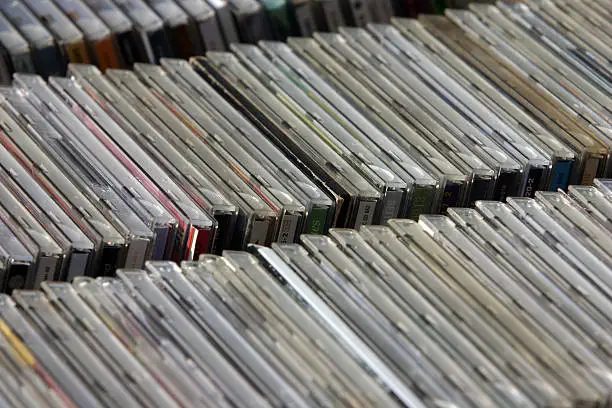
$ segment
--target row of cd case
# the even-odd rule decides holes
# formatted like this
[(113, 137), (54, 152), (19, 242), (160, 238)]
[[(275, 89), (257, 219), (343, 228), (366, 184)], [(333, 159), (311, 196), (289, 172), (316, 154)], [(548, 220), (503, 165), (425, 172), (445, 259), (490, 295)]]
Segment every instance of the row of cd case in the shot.
[(157, 63), (162, 58), (188, 58), (212, 50), (225, 50), (232, 43), (240, 41), (253, 43), (262, 40), (283, 40), (290, 35), (310, 36), (315, 31), (333, 31), (345, 24), (364, 25), (369, 22), (386, 22), (402, 8), (392, 0), (153, 0), (4, 0), (0, 5), (0, 83), (10, 82), (12, 72), (37, 73), (43, 76), (65, 75), (67, 63), (93, 63), (101, 69), (130, 67), (137, 62)]
[[(357, 228), (361, 225), (382, 224), (393, 218), (418, 219), (421, 214), (445, 212), (449, 207), (472, 206), (478, 200), (533, 197), (536, 190), (566, 189), (568, 183), (590, 184), (596, 176), (608, 175), (608, 148), (579, 118), (566, 115), (564, 100), (544, 98), (545, 86), (519, 78), (513, 69), (451, 20), (470, 22), (480, 28), (479, 12), (502, 17), (525, 9), (504, 5), (472, 7), (476, 12), (448, 10), (449, 17), (423, 16), (418, 20), (396, 19), (393, 25), (369, 25), (367, 29), (341, 28), (339, 33), (315, 33), (314, 38), (292, 37), (287, 43), (264, 41), (259, 46), (233, 43), (230, 52), (214, 51), (190, 60), (162, 59), (160, 65), (135, 63), (133, 71), (110, 69), (104, 74), (92, 65), (70, 64), (68, 77), (50, 77), (48, 82), (33, 74), (14, 74), (13, 86), (0, 88), (0, 208), (6, 234), (48, 256), (35, 269), (22, 269), (3, 281), (3, 290), (34, 287), (47, 278), (68, 280), (77, 275), (110, 275), (118, 267), (140, 267), (146, 259), (194, 260), (202, 253), (219, 253), (225, 249), (244, 249), (248, 244), (295, 243), (301, 233), (323, 234), (331, 227)], [(462, 50), (437, 31), (451, 31), (454, 41), (469, 44), (471, 51), (462, 55), (473, 67), (448, 50)], [(605, 98), (604, 89), (576, 70), (570, 76)], [(495, 88), (495, 69), (513, 89)], [(533, 40), (529, 45), (539, 47), (537, 55), (553, 55)], [(476, 55), (488, 63), (487, 70), (476, 64)], [(585, 101), (582, 106), (594, 110), (603, 106)], [(535, 55), (526, 66), (538, 67)], [(520, 25), (507, 23), (519, 34)]]
[(37, 286), (47, 278), (69, 280), (78, 275), (107, 276), (120, 266), (140, 267), (148, 259), (192, 259), (202, 253), (244, 248), (249, 243), (267, 245), (274, 241), (284, 243), (295, 242), (300, 233), (324, 233), (330, 226), (352, 226), (380, 221), (378, 201), (381, 195), (352, 168), (342, 164), (359, 183), (370, 196), (363, 197), (351, 189), (352, 196), (341, 196), (317, 176), (288, 150), (284, 151), (235, 109), (183, 60), (165, 60), (164, 64), (178, 72), (175, 79), (157, 65), (136, 65), (135, 71), (109, 70), (105, 75), (91, 65), (70, 65), (71, 78), (53, 77), (46, 83), (41, 77), (29, 74), (15, 74), (13, 87), (0, 88), (0, 187), (2, 191), (0, 202), (5, 234), (11, 242), (27, 242), (31, 253), (41, 254), (30, 269), (16, 268), (2, 280), (4, 290)]
[(299, 243), (249, 246), (249, 252), (225, 251), (222, 255), (203, 255), (195, 262), (148, 261), (143, 269), (119, 269), (115, 277), (77, 277), (71, 282), (42, 281), (40, 291), (18, 290), (0, 297), (0, 402), (3, 406), (48, 407), (394, 407), (600, 407), (609, 404), (612, 387), (612, 180), (597, 180), (594, 186), (570, 186), (568, 192), (538, 192), (535, 198), (509, 198), (507, 202), (477, 201), (475, 208), (450, 208), (447, 215), (421, 215), (420, 220), (392, 219), (387, 226), (363, 226), (359, 229), (331, 229), (328, 235), (303, 234)]

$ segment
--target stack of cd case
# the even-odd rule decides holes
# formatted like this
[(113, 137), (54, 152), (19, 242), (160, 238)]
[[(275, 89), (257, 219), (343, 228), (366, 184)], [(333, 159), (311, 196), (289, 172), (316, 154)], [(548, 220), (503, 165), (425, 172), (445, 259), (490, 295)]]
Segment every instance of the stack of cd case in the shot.
[[(597, 126), (587, 121), (580, 113), (586, 102), (567, 104), (568, 97), (561, 99), (551, 91), (553, 87), (561, 93), (560, 84), (570, 87), (571, 82), (564, 80), (560, 83), (549, 76), (536, 77), (518, 66), (500, 51), (490, 49), (482, 38), (477, 38), (472, 31), (465, 31), (450, 18), (439, 16), (423, 16), (419, 18), (420, 28), (409, 22), (398, 21), (399, 24), (411, 30), (423, 40), (429, 43), (437, 41), (436, 47), (441, 46), (445, 48), (441, 53), (452, 52), (464, 59), (469, 65), (482, 73), (486, 78), (509, 94), (523, 108), (539, 119), (557, 137), (575, 152), (575, 161), (570, 179), (570, 183), (591, 183), (594, 177), (606, 175), (609, 170), (608, 160), (609, 156), (608, 131), (606, 126)], [(589, 103), (590, 110), (597, 107)], [(589, 77), (585, 76), (585, 81), (590, 81)], [(508, 44), (504, 40), (504, 48)]]
[(370, 22), (389, 23), (392, 15), (405, 14), (403, 6), (392, 0), (362, 1), (344, 0), (6, 0), (0, 6), (0, 83), (10, 83), (11, 73), (37, 73), (45, 77), (56, 74), (64, 74), (68, 63), (93, 63), (104, 71), (108, 68), (131, 68), (134, 63), (158, 63), (161, 58), (188, 58), (210, 51), (227, 51), (232, 43), (241, 42), (254, 44), (262, 40), (284, 41), (289, 35), (310, 36), (316, 31), (334, 31), (347, 23), (363, 26)]
[[(34, 406), (281, 407), (545, 407), (606, 406), (612, 392), (612, 322), (610, 318), (612, 262), (612, 179), (596, 179), (593, 186), (571, 185), (566, 192), (537, 191), (534, 198), (512, 197), (504, 201), (478, 200), (473, 208), (450, 207), (446, 215), (422, 214), (418, 220), (391, 219), (384, 225), (329, 229), (328, 234), (303, 234), (298, 243), (275, 243), (270, 247), (250, 245), (246, 251), (226, 250), (221, 255), (207, 254), (183, 262), (149, 261), (139, 268), (118, 268), (115, 277), (75, 277), (70, 283), (44, 279), (39, 290), (18, 289), (0, 296), (1, 402), (7, 406)], [(36, 251), (36, 243), (11, 228), (19, 210), (0, 214), (0, 268), (4, 281), (15, 282), (29, 277), (38, 259), (49, 258), (61, 248)]]
[[(415, 11), (446, 13), (447, 17), (438, 15), (434, 19), (450, 20), (482, 45), (497, 47), (497, 55), (527, 76), (544, 86), (545, 95), (565, 106), (563, 112), (581, 116), (576, 123), (566, 122), (554, 131), (563, 134), (581, 132), (607, 140), (611, 137), (608, 105), (612, 90), (609, 68), (612, 52), (606, 39), (610, 40), (607, 5), (594, 2), (574, 4), (564, 0), (534, 1), (527, 5), (522, 2), (500, 2), (498, 6), (460, 1), (449, 5), (463, 10), (448, 9), (447, 1), (418, 2), (402, 0), (45, 0), (6, 0), (0, 11), (0, 49), (3, 55), (2, 82), (9, 82), (12, 72), (35, 72), (44, 76), (65, 72), (67, 63), (92, 62), (100, 68), (131, 68), (134, 63), (157, 63), (164, 57), (188, 58), (209, 51), (225, 51), (238, 42), (256, 44), (260, 41), (284, 41), (290, 36), (312, 37), (315, 32), (335, 32), (347, 25), (378, 33), (371, 25), (388, 24), (398, 16), (414, 15)], [(488, 166), (509, 183), (508, 187), (524, 188), (520, 181), (529, 186), (541, 182), (539, 172), (545, 165), (533, 150), (526, 149), (514, 135), (497, 134), (498, 129), (485, 126), (474, 117), (452, 119), (452, 135), (487, 150), (478, 152)], [(496, 135), (500, 143), (512, 144), (515, 150), (509, 154), (500, 154), (483, 140), (481, 134)], [(440, 109), (440, 100), (435, 99), (411, 112), (415, 119), (430, 109)], [(363, 33), (343, 29), (346, 39), (353, 39), (357, 35), (363, 45)], [(332, 41), (337, 53), (343, 54), (335, 37), (330, 35), (323, 43)], [(577, 135), (576, 148), (591, 146)], [(391, 69), (395, 61), (371, 61)], [(415, 89), (403, 103), (424, 94)], [(395, 84), (399, 89), (414, 82), (410, 79), (406, 84)], [(452, 37), (451, 33), (443, 29), (440, 35)], [(538, 67), (524, 65), (534, 62)], [(385, 89), (390, 84), (379, 84)], [(443, 134), (444, 141), (451, 135)], [(503, 196), (506, 190), (496, 192)], [(569, 80), (562, 84), (560, 78)]]

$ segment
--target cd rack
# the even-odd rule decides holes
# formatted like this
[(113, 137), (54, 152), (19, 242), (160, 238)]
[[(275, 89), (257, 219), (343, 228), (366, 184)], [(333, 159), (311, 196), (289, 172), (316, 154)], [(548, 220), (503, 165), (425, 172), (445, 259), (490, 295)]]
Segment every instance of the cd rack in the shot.
[(608, 0), (543, 0), (476, 3), (433, 1), (417, 16), (407, 0), (9, 0), (0, 2), (0, 293), (0, 406), (5, 407), (382, 407), (497, 408), (608, 407), (612, 400), (612, 84), (612, 9)]

